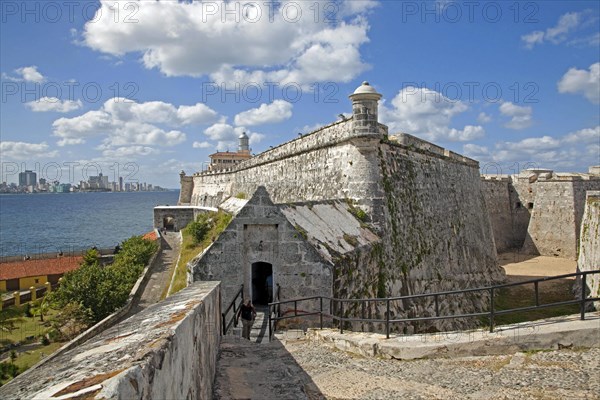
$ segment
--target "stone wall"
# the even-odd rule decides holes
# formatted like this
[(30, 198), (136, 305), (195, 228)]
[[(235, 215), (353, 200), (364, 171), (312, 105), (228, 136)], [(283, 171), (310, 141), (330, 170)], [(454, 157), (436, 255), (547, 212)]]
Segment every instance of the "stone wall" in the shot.
[(41, 368), (37, 368), (20, 375), (0, 389), (0, 398), (5, 399), (158, 399), (211, 399), (220, 339), (220, 327), (219, 282), (199, 282), (121, 322), (79, 346), (51, 360)]
[[(275, 203), (282, 203), (302, 201), (319, 201), (337, 199), (353, 199), (369, 213), (380, 205), (377, 193), (378, 176), (376, 147), (382, 135), (365, 134), (357, 135), (352, 133), (352, 121), (348, 120), (333, 124), (301, 138), (291, 141), (259, 155), (241, 164), (234, 172), (194, 174), (194, 188), (191, 200), (192, 205), (216, 207), (228, 197), (243, 194), (250, 196), (259, 185), (264, 185)], [(381, 133), (385, 132), (385, 126), (380, 126)]]
[(189, 268), (192, 272), (190, 277), (191, 281), (208, 280), (220, 280), (222, 284), (222, 300), (225, 308), (243, 283), (245, 299), (251, 298), (257, 288), (253, 288), (252, 275), (252, 265), (259, 262), (272, 264), (273, 286), (281, 285), (281, 300), (318, 295), (331, 295), (332, 277), (331, 265), (321, 258), (314, 248), (308, 244), (302, 233), (292, 226), (279, 209), (271, 201), (265, 187), (260, 187), (213, 244), (201, 255), (190, 262)]
[(153, 217), (154, 221), (154, 228), (159, 229), (163, 228), (165, 225), (165, 218), (172, 218), (173, 228), (174, 231), (179, 231), (187, 226), (190, 222), (194, 221), (198, 214), (211, 211), (217, 211), (217, 208), (206, 207), (184, 206), (158, 206), (154, 208), (154, 213)]
[(486, 175), (482, 180), (482, 185), (493, 228), (496, 245), (499, 252), (513, 250), (533, 255), (556, 256), (576, 260), (579, 235), (585, 202), (586, 190), (600, 190), (600, 178), (585, 174), (553, 174), (551, 170), (541, 173), (524, 171), (521, 175), (491, 177)]
[(191, 198), (194, 186), (193, 177), (187, 176), (182, 172), (180, 175), (180, 195), (178, 205), (189, 205), (191, 201)]
[[(425, 151), (415, 151), (408, 147), (391, 142), (380, 145), (379, 153), (383, 192), (385, 193), (385, 217), (383, 246), (377, 256), (379, 267), (377, 289), (377, 297), (390, 296), (400, 296), (479, 287), (503, 280), (504, 276), (497, 262), (492, 229), (480, 182), (478, 164), (469, 160), (462, 162), (457, 159)], [(447, 314), (478, 311), (487, 307), (487, 299), (483, 296), (447, 296), (439, 312)], [(393, 314), (409, 316), (430, 316), (434, 313), (431, 299), (421, 301), (397, 302)], [(447, 325), (447, 321), (436, 324), (438, 328)]]
[[(578, 260), (578, 271), (588, 271), (600, 269), (600, 191), (588, 191), (587, 195), (584, 212), (581, 225), (580, 238), (580, 248)], [(600, 297), (600, 274), (588, 275), (586, 282), (588, 289), (588, 297)], [(595, 302), (595, 308), (600, 310), (600, 302)], [(577, 296), (579, 292), (577, 289)]]

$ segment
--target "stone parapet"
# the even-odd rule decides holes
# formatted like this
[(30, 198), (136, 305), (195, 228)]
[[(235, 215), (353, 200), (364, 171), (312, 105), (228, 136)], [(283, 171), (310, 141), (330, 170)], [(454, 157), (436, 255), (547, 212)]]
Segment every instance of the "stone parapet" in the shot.
[(211, 399), (220, 339), (220, 287), (218, 282), (198, 282), (161, 302), (153, 305), (116, 325), (79, 346), (47, 362), (44, 368), (38, 368), (16, 378), (0, 389), (0, 398), (5, 399), (181, 399), (189, 398), (200, 399)]

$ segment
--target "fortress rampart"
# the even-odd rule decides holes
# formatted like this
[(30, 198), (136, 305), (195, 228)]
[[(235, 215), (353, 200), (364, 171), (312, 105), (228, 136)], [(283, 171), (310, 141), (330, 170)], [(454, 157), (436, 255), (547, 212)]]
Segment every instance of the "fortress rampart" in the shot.
[[(408, 134), (388, 135), (387, 127), (376, 122), (376, 102), (371, 99), (379, 96), (364, 84), (353, 95), (353, 116), (283, 144), (237, 165), (235, 169), (224, 172), (194, 173), (190, 187), (182, 192), (181, 204), (217, 207), (230, 196), (253, 197), (208, 251), (190, 264), (191, 280), (222, 280), (226, 305), (232, 292), (242, 283), (250, 291), (253, 265), (262, 262), (272, 266), (274, 282), (282, 283), (281, 300), (309, 294), (331, 295), (344, 298), (376, 298), (483, 286), (504, 279), (497, 262), (491, 225), (481, 189), (478, 162)], [(488, 303), (484, 298), (468, 298), (458, 295), (444, 303), (452, 313), (471, 312), (484, 308)], [(330, 228), (339, 225), (339, 220), (359, 209), (365, 214), (359, 225), (368, 227), (374, 237), (364, 242), (367, 233), (351, 233), (350, 224), (329, 232)], [(420, 314), (432, 312), (432, 301), (398, 303), (393, 305), (394, 316)], [(277, 211), (269, 211), (269, 219), (251, 210), (264, 210), (263, 198), (271, 200)], [(319, 268), (319, 259), (306, 259), (309, 244), (323, 257)], [(287, 239), (291, 226), (300, 234), (292, 247)], [(435, 323), (441, 327), (458, 326), (462, 321), (444, 321)], [(182, 185), (190, 186), (189, 176), (182, 175)], [(368, 312), (381, 313), (377, 306)], [(259, 185), (266, 190), (256, 195)], [(267, 254), (267, 249), (278, 249)]]
[(519, 250), (527, 254), (565, 257), (573, 260), (577, 259), (580, 230), (587, 190), (600, 190), (600, 175), (590, 174), (558, 173), (548, 170), (525, 170), (520, 175), (482, 176), (483, 189), (493, 228), (495, 240), (498, 251)]

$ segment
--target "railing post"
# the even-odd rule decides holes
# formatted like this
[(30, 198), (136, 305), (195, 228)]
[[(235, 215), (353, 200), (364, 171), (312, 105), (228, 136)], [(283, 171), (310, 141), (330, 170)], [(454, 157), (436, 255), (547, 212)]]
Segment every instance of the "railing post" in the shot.
[(388, 297), (386, 300), (386, 339), (389, 339), (390, 331), (389, 321), (390, 317), (390, 301)]
[(535, 295), (535, 304), (537, 308), (539, 305), (539, 281), (535, 281), (534, 283)]
[(227, 332), (226, 331), (226, 318), (225, 314), (222, 314), (222, 321), (223, 331), (223, 335), (225, 336)]
[(272, 325), (271, 309), (271, 305), (269, 305), (268, 313), (268, 318), (269, 336), (269, 340), (271, 340), (272, 336)]
[(339, 319), (340, 329), (340, 333), (343, 333), (343, 322), (344, 306), (344, 302), (342, 301), (340, 301), (340, 315)]
[(323, 298), (321, 297), (319, 298), (320, 302), (320, 328), (322, 331), (323, 327)]
[(439, 317), (439, 307), (438, 296), (436, 293), (434, 296), (435, 309), (436, 317)]
[(582, 278), (581, 281), (581, 295), (580, 312), (580, 316), (581, 320), (585, 320), (585, 308), (586, 282), (586, 278), (587, 272), (583, 272)]
[(494, 318), (495, 314), (494, 301), (494, 287), (491, 287), (490, 290), (490, 332), (493, 332), (494, 330)]
[(294, 316), (297, 316), (297, 301), (294, 301)]

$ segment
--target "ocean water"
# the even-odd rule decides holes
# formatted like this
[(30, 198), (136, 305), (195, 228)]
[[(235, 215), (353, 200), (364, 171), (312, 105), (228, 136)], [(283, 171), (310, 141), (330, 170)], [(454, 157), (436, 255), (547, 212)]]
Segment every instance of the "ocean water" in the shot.
[(99, 248), (112, 248), (122, 241), (132, 236), (147, 233), (153, 229), (153, 207), (160, 205), (177, 205), (179, 191), (167, 192), (99, 192), (52, 194), (12, 194), (0, 195), (0, 257), (29, 254), (78, 251), (95, 246)]

